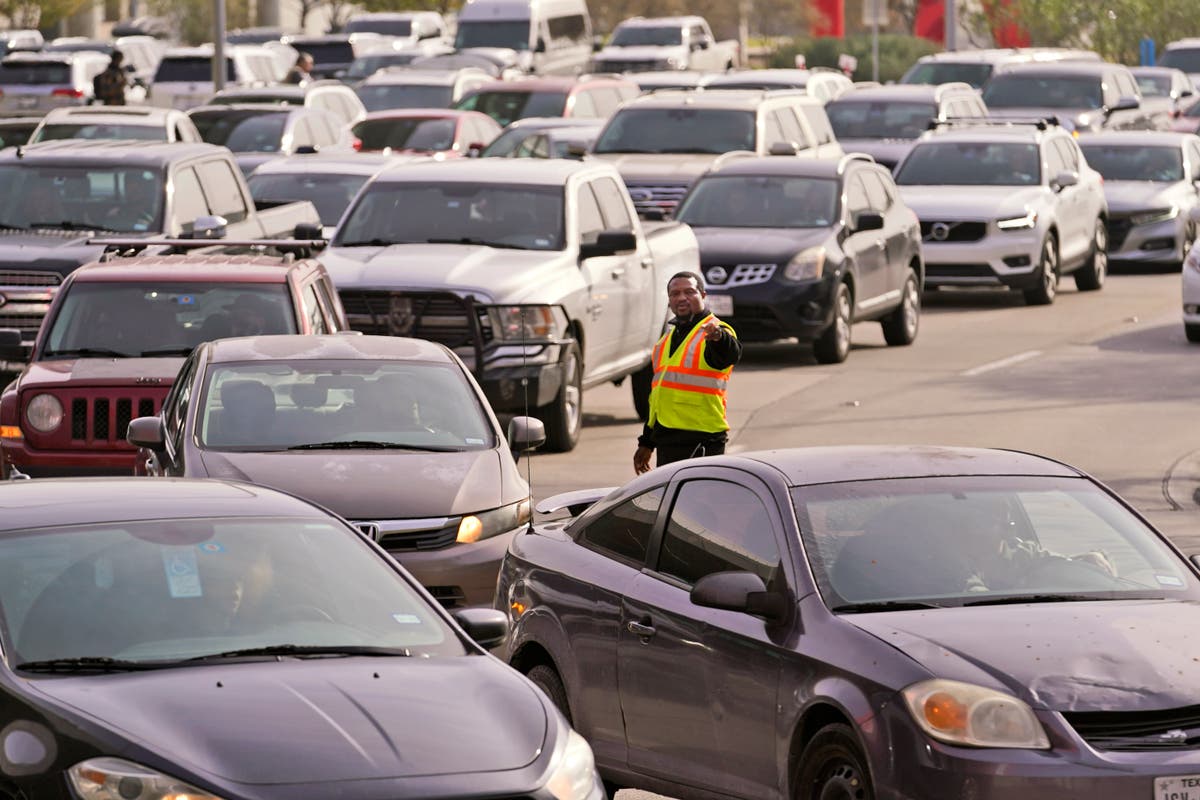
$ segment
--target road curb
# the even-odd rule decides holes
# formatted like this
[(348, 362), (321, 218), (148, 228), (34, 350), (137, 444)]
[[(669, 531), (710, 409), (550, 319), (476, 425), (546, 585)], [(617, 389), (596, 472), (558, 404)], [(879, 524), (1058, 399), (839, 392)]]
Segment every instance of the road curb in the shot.
[(1173, 510), (1194, 510), (1200, 507), (1200, 449), (1180, 457), (1169, 469), (1163, 480), (1163, 495)]

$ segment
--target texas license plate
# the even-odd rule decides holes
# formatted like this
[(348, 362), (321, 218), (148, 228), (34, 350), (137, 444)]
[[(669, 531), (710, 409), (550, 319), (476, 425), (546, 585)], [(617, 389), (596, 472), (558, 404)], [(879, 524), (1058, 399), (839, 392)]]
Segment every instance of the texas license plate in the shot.
[(732, 316), (734, 311), (733, 297), (729, 295), (715, 294), (709, 293), (706, 299), (709, 309), (713, 314), (719, 317), (726, 316)]
[(1186, 776), (1160, 777), (1155, 779), (1154, 794), (1154, 800), (1200, 800), (1200, 775), (1188, 775)]

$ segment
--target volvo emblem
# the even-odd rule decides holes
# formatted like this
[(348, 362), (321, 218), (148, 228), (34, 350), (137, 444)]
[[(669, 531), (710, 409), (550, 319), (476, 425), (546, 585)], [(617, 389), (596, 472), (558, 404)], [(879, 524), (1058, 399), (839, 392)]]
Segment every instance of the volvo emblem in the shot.
[(724, 283), (728, 276), (727, 270), (719, 265), (708, 270), (707, 274), (707, 278), (710, 283), (716, 284), (720, 284)]
[(362, 534), (373, 541), (378, 542), (381, 540), (381, 529), (379, 524), (371, 522), (359, 522), (354, 524)]
[(938, 222), (931, 225), (930, 238), (936, 241), (945, 241), (949, 236), (951, 228), (949, 224), (942, 222)]

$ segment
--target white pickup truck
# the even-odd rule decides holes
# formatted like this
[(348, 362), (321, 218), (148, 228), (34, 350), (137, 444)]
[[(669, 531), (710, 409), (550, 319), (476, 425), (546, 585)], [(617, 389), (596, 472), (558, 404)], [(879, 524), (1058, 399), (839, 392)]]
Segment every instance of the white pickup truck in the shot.
[(666, 70), (716, 71), (735, 69), (740, 65), (739, 46), (736, 40), (716, 41), (706, 20), (698, 16), (681, 16), (677, 17), (635, 17), (624, 20), (616, 27), (608, 44), (592, 57), (592, 72), (638, 72)]
[(481, 159), (401, 165), (380, 174), (363, 189), (343, 217), (336, 236), (321, 257), (335, 283), (351, 327), (365, 333), (416, 337), (440, 342), (456, 352), (473, 372), (497, 414), (535, 412), (545, 423), (549, 448), (566, 452), (576, 445), (581, 429), (584, 388), (608, 381), (618, 383), (631, 375), (636, 409), (644, 416), (648, 405), (651, 351), (667, 322), (666, 282), (674, 272), (698, 269), (698, 244), (690, 228), (673, 222), (644, 228), (615, 167), (598, 161)]

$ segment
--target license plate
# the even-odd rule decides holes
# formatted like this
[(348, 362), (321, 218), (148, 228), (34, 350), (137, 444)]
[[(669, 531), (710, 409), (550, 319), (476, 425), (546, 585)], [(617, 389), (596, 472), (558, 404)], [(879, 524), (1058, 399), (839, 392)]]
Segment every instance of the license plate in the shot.
[(706, 299), (709, 310), (715, 315), (719, 317), (728, 316), (732, 316), (734, 312), (734, 305), (732, 295), (715, 294), (709, 293)]
[(1160, 777), (1155, 779), (1154, 794), (1154, 800), (1200, 800), (1200, 775), (1188, 775), (1186, 776)]
[(34, 96), (20, 96), (18, 99), (18, 107), (24, 109), (36, 108), (38, 102), (38, 98)]

